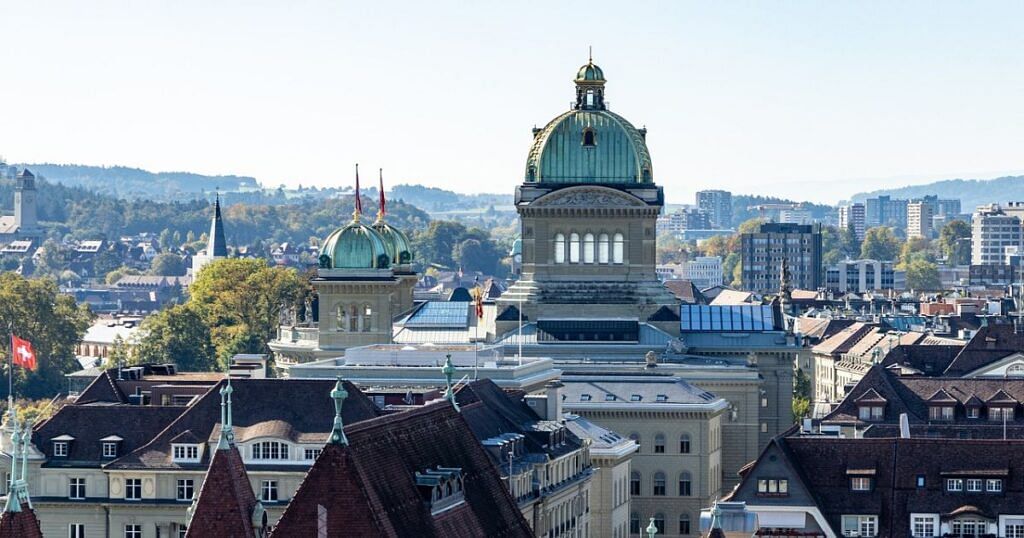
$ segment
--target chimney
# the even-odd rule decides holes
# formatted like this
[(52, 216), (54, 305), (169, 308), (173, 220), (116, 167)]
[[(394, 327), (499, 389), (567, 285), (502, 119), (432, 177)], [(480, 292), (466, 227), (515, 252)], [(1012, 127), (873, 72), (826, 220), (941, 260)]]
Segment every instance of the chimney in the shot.
[(901, 413), (899, 418), (900, 422), (900, 438), (907, 439), (911, 438), (910, 431), (908, 416), (906, 413)]
[(546, 392), (546, 420), (562, 422), (562, 398), (561, 389), (564, 385), (558, 380), (549, 381), (545, 386)]

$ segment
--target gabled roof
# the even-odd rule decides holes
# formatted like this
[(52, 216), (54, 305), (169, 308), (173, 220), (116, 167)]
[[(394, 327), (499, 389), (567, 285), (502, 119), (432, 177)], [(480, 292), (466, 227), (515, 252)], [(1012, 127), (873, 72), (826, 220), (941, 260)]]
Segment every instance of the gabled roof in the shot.
[(926, 400), (931, 404), (956, 404), (961, 402), (958, 399), (952, 396), (944, 389), (940, 388)]
[(26, 507), (17, 512), (9, 512), (5, 511), (0, 518), (0, 538), (43, 538), (38, 519), (35, 514), (33, 509)]
[[(184, 412), (187, 408), (176, 406), (103, 405), (85, 405), (76, 403), (63, 406), (52, 416), (34, 427), (32, 442), (48, 458), (44, 466), (50, 467), (74, 465), (93, 465), (98, 466), (112, 460), (102, 456), (102, 442), (114, 434), (121, 438), (118, 449), (121, 456), (144, 445)], [(52, 441), (59, 436), (70, 436), (75, 440), (68, 445), (66, 457), (54, 458)]]
[[(292, 429), (306, 435), (303, 439), (308, 442), (326, 442), (332, 427), (334, 418), (334, 404), (329, 395), (335, 381), (327, 379), (240, 379), (232, 379), (233, 423), (236, 431), (243, 432), (248, 429), (279, 421), (287, 422)], [(189, 430), (199, 439), (212, 440), (219, 434), (220, 414), (220, 390), (224, 380), (213, 386), (165, 429), (143, 446), (109, 464), (110, 468), (125, 469), (151, 468), (156, 469), (203, 468), (209, 463), (209, 454), (204, 454), (200, 463), (177, 463), (172, 460), (172, 440)], [(342, 416), (347, 425), (378, 416), (380, 412), (373, 403), (351, 383), (344, 382), (349, 395), (345, 402)]]
[(84, 389), (75, 400), (76, 404), (83, 404), (97, 402), (128, 404), (128, 397), (118, 387), (112, 370), (105, 370)]
[[(527, 537), (533, 535), (514, 500), (464, 419), (447, 401), (440, 401), (412, 410), (368, 420), (344, 428), (349, 444), (327, 444), (305, 478), (277, 524), (273, 537), (316, 536), (320, 522), (325, 526), (327, 536), (342, 536), (505, 537)], [(417, 487), (415, 473), (439, 467), (459, 469), (465, 485), (464, 501), (435, 514)]]
[(239, 538), (256, 537), (253, 521), (253, 515), (258, 503), (253, 491), (241, 457), (236, 447), (232, 445), (228, 448), (215, 450), (203, 484), (194, 505), (192, 516), (188, 524), (186, 538), (224, 537)]
[(859, 404), (864, 404), (879, 403), (883, 404), (887, 402), (887, 399), (878, 394), (876, 390), (872, 388), (859, 396), (854, 401)]
[(1016, 405), (1020, 401), (1011, 396), (1004, 390), (1000, 388), (986, 400), (986, 403), (990, 405), (994, 404), (1011, 405)]
[(963, 349), (963, 345), (900, 345), (889, 350), (880, 363), (886, 367), (898, 365), (912, 368), (919, 371), (924, 375), (939, 376), (945, 371), (956, 356)]
[(1024, 348), (1024, 333), (1016, 333), (1014, 324), (991, 324), (980, 328), (973, 338), (966, 344), (943, 374), (947, 376), (962, 376), (1015, 353), (1021, 352)]

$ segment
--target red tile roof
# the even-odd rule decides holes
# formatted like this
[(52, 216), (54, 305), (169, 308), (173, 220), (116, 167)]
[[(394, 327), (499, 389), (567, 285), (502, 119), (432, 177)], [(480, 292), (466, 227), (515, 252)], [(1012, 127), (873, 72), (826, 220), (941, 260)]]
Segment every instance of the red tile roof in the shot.
[(40, 529), (39, 522), (33, 510), (25, 506), (18, 512), (4, 512), (0, 518), (0, 538), (42, 538), (43, 535)]
[(210, 466), (195, 504), (195, 508), (187, 530), (186, 538), (205, 538), (212, 537), (235, 538), (247, 538), (256, 536), (252, 520), (257, 501), (250, 484), (241, 456), (235, 446), (225, 449), (215, 450)]

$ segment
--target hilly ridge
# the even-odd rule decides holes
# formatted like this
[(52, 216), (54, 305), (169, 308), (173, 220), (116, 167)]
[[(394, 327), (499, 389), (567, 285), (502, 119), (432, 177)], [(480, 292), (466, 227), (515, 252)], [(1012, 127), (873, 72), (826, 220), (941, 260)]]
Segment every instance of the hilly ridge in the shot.
[(995, 202), (1019, 201), (1024, 200), (1024, 176), (1007, 176), (988, 180), (970, 179), (957, 179), (943, 180), (925, 184), (878, 190), (856, 194), (851, 197), (854, 201), (862, 202), (866, 199), (882, 195), (889, 195), (895, 198), (912, 199), (934, 194), (941, 198), (960, 199), (963, 213), (972, 212), (977, 206)]

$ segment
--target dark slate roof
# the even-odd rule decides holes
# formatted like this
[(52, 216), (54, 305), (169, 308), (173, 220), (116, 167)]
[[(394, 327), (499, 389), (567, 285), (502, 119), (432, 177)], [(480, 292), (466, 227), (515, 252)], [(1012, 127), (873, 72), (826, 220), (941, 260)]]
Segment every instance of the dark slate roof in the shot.
[(0, 518), (0, 538), (43, 538), (38, 519), (33, 510), (25, 506), (18, 512), (4, 512)]
[(682, 302), (688, 304), (695, 304), (704, 305), (708, 304), (708, 300), (694, 284), (690, 280), (682, 279), (673, 279), (671, 280), (666, 280), (664, 284), (674, 296)]
[(955, 345), (900, 345), (890, 349), (880, 363), (886, 367), (895, 366), (908, 367), (918, 371), (925, 375), (942, 375), (956, 356), (962, 351), (963, 346)]
[[(530, 527), (463, 417), (448, 402), (437, 402), (416, 409), (365, 421), (345, 428), (349, 446), (327, 444), (277, 523), (273, 537), (316, 536), (320, 507), (325, 511), (327, 536), (446, 537), (532, 537)], [(464, 480), (466, 501), (434, 516), (415, 482), (415, 473), (438, 467), (460, 468)]]
[[(249, 429), (280, 432), (279, 424), (284, 423), (306, 441), (326, 441), (333, 426), (334, 404), (329, 395), (336, 381), (327, 379), (232, 379), (233, 421), (237, 438), (242, 438)], [(129, 454), (109, 464), (113, 468), (205, 468), (208, 464), (208, 454), (199, 464), (180, 464), (172, 461), (171, 440), (188, 431), (199, 439), (213, 440), (219, 432), (221, 382), (212, 387), (180, 416), (148, 443)], [(380, 412), (369, 399), (351, 383), (345, 382), (345, 388), (350, 393), (343, 406), (343, 418), (347, 425), (378, 416)]]
[(221, 537), (255, 537), (252, 516), (257, 500), (253, 491), (241, 455), (233, 444), (229, 449), (219, 449), (214, 451), (211, 463), (196, 501), (192, 519), (189, 523), (186, 538)]
[[(118, 445), (118, 455), (125, 455), (147, 443), (184, 412), (188, 408), (176, 406), (104, 405), (90, 405), (70, 404), (62, 407), (51, 417), (35, 426), (32, 438), (33, 444), (47, 456), (46, 466), (97, 466), (110, 462), (112, 458), (102, 458), (102, 439), (115, 435), (123, 439)], [(52, 438), (68, 434), (75, 439), (69, 443), (67, 457), (54, 457)]]
[(962, 376), (1018, 352), (1024, 351), (1024, 332), (1016, 333), (1014, 324), (992, 324), (980, 328), (973, 338), (967, 343), (945, 371), (944, 376)]
[(210, 242), (207, 248), (207, 255), (213, 257), (225, 257), (228, 255), (224, 229), (221, 214), (221, 209), (218, 196), (215, 202), (214, 211), (214, 215), (211, 224), (211, 231), (209, 237)]
[[(790, 491), (796, 486), (806, 490), (834, 531), (840, 531), (842, 514), (877, 514), (879, 518), (878, 536), (905, 535), (911, 513), (938, 513), (945, 518), (964, 511), (965, 506), (977, 506), (988, 517), (1019, 512), (1020, 506), (1024, 506), (1024, 441), (1007, 441), (914, 438), (851, 439), (821, 436), (792, 436), (778, 438), (773, 442), (783, 456), (788, 467), (792, 469)], [(946, 477), (1003, 477), (1003, 494), (945, 492)], [(763, 452), (758, 461), (744, 477), (731, 500), (759, 504), (785, 505), (789, 503), (805, 505), (802, 499), (773, 498), (768, 501), (749, 492), (757, 491), (746, 483), (759, 479), (758, 467), (767, 457)], [(855, 492), (850, 490), (850, 476), (869, 475), (873, 478), (873, 491)], [(925, 476), (925, 487), (917, 488), (917, 476)], [(772, 478), (786, 478), (775, 472)]]
[(117, 385), (116, 381), (116, 377), (111, 370), (105, 370), (84, 389), (75, 400), (77, 404), (82, 404), (96, 402), (121, 403), (128, 403), (128, 398), (120, 389)]
[[(873, 399), (877, 396), (886, 400), (883, 423), (898, 424), (900, 413), (907, 413), (910, 423), (929, 423), (928, 407), (932, 398), (939, 394), (944, 403), (955, 403), (954, 423), (963, 429), (975, 429), (990, 426), (984, 414), (978, 419), (966, 419), (965, 403), (976, 398), (985, 402), (985, 406), (1011, 404), (1024, 401), (1024, 378), (975, 378), (900, 376), (892, 374), (879, 364), (870, 369), (835, 410), (821, 420), (826, 423), (849, 423), (866, 424), (859, 420), (857, 406), (863, 396)], [(1024, 413), (1016, 412), (1012, 424), (1024, 426)]]

